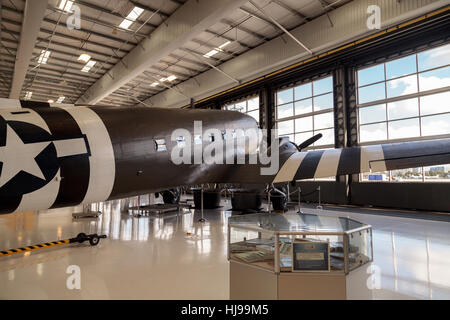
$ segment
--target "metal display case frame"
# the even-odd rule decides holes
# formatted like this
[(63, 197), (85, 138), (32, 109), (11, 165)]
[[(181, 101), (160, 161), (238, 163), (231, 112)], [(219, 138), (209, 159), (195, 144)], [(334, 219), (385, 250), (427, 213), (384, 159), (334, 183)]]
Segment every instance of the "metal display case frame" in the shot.
[[(277, 274), (290, 271), (281, 270), (280, 251), (280, 244), (282, 239), (287, 237), (291, 238), (292, 244), (297, 237), (303, 238), (307, 241), (310, 241), (308, 237), (342, 237), (342, 244), (344, 268), (340, 270), (332, 270), (326, 272), (337, 273), (348, 275), (351, 271), (369, 263), (373, 262), (373, 247), (372, 226), (362, 223), (350, 218), (324, 215), (308, 214), (288, 214), (264, 213), (262, 214), (254, 214), (235, 216), (229, 218), (228, 226), (227, 247), (228, 261), (231, 261), (270, 271), (272, 269), (253, 263), (248, 263), (236, 258), (232, 251), (232, 240), (231, 234), (232, 230), (238, 230), (256, 232), (260, 240), (263, 235), (273, 237), (274, 251), (274, 265), (273, 272)], [(350, 253), (350, 248), (366, 252), (365, 259), (350, 263), (350, 255), (356, 252)], [(330, 223), (320, 226), (317, 224), (308, 224), (307, 219), (314, 220)], [(364, 251), (352, 242), (358, 241), (358, 237), (362, 238), (361, 245), (365, 245)], [(284, 230), (279, 224), (284, 224), (290, 228), (294, 227), (298, 230), (292, 231)], [(323, 271), (317, 271), (312, 270), (304, 272), (318, 273)], [(340, 224), (349, 226), (340, 228), (336, 227)], [(241, 244), (246, 242), (244, 237), (244, 242), (233, 242)], [(331, 225), (334, 220), (335, 228)], [(363, 257), (361, 253), (358, 254)]]

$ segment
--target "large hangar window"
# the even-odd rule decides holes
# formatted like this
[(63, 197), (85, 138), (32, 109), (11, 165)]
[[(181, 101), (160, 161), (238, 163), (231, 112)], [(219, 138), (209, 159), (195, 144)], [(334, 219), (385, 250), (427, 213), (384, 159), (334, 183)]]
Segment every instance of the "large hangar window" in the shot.
[[(361, 145), (376, 143), (406, 141), (450, 137), (450, 44), (358, 70), (359, 141)], [(431, 181), (450, 182), (450, 166), (438, 166), (434, 167), (404, 170), (363, 175), (363, 180), (408, 182), (413, 181)]]
[[(291, 88), (278, 90), (276, 94), (276, 125), (279, 136), (287, 136), (298, 145), (317, 134), (322, 133), (323, 137), (306, 150), (321, 150), (335, 147), (334, 120), (334, 107), (333, 80), (332, 76), (329, 76), (315, 81), (305, 83)], [(334, 181), (337, 177), (327, 177), (329, 178), (309, 179), (312, 181)]]
[(227, 104), (223, 107), (224, 110), (237, 111), (244, 113), (254, 118), (258, 123), (259, 124), (260, 117), (259, 102), (259, 98), (258, 96), (238, 102)]
[(332, 148), (335, 146), (334, 123), (334, 115), (333, 78), (330, 76), (315, 81), (306, 83), (292, 88), (279, 90), (276, 94), (276, 123), (278, 130), (279, 136), (289, 136), (291, 141), (299, 144), (315, 135), (322, 133), (324, 136), (309, 149), (315, 149)]

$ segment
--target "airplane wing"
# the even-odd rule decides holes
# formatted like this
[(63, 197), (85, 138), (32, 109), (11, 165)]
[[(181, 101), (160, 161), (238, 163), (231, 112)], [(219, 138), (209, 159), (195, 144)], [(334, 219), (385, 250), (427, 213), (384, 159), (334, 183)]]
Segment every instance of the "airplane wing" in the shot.
[(273, 183), (289, 182), (295, 180), (299, 180), (317, 178), (323, 178), (342, 175), (355, 174), (369, 172), (380, 172), (384, 171), (446, 164), (450, 164), (450, 139), (441, 139), (437, 140), (430, 140), (378, 145), (304, 152), (297, 152), (291, 155), (285, 162), (274, 179)]

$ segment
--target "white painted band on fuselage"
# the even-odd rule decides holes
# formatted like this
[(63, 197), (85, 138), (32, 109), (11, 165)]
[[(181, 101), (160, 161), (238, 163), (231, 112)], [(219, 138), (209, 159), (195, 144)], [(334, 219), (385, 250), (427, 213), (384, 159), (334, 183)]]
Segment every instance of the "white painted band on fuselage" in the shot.
[(371, 146), (365, 146), (361, 147), (361, 172), (378, 172), (387, 171), (386, 166), (384, 154), (383, 150), (381, 145), (375, 145)]
[(292, 181), (294, 178), (301, 164), (307, 153), (305, 152), (297, 152), (290, 156), (286, 162), (285, 162), (272, 183), (288, 182)]
[[(33, 211), (37, 209), (43, 209), (50, 208), (54, 203), (57, 197), (60, 186), (60, 172), (58, 169), (56, 176), (46, 185), (42, 188), (33, 192), (23, 195), (19, 207), (13, 212), (20, 212)], [(31, 109), (24, 108), (20, 111), (28, 112), (26, 113), (14, 114), (14, 109), (0, 111), (0, 115), (7, 121), (17, 121), (26, 122), (37, 126), (45, 130), (50, 134), (50, 131), (46, 123), (41, 116)], [(19, 161), (22, 159), (17, 159), (15, 160)]]
[(340, 159), (341, 154), (343, 149), (332, 149), (324, 151), (313, 178), (326, 178), (336, 176)]
[(89, 108), (83, 107), (60, 107), (73, 117), (78, 124), (82, 133), (86, 135), (90, 147), (91, 155), (89, 158), (90, 168), (89, 186), (85, 197), (82, 203), (88, 204), (107, 200), (110, 196), (114, 185), (115, 177), (115, 158), (111, 140), (108, 132), (103, 122), (97, 114)]

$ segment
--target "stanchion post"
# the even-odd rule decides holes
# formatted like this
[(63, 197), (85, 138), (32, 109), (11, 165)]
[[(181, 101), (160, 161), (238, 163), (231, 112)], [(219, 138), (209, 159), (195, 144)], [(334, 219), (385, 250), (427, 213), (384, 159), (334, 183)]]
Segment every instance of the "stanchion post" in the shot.
[(200, 217), (199, 222), (206, 222), (206, 220), (204, 218), (204, 187), (202, 184), (201, 189), (201, 219)]
[(304, 214), (303, 213), (301, 209), (301, 189), (302, 188), (298, 187), (298, 213)]
[(320, 185), (317, 189), (319, 193), (319, 202), (317, 208), (317, 209), (322, 210), (323, 208), (321, 204), (321, 189)]
[(275, 265), (274, 270), (276, 274), (280, 274), (280, 237), (278, 233), (275, 235), (275, 239), (274, 256), (274, 260)]
[(287, 202), (289, 203), (291, 201), (290, 190), (290, 185), (288, 182), (287, 187)]

